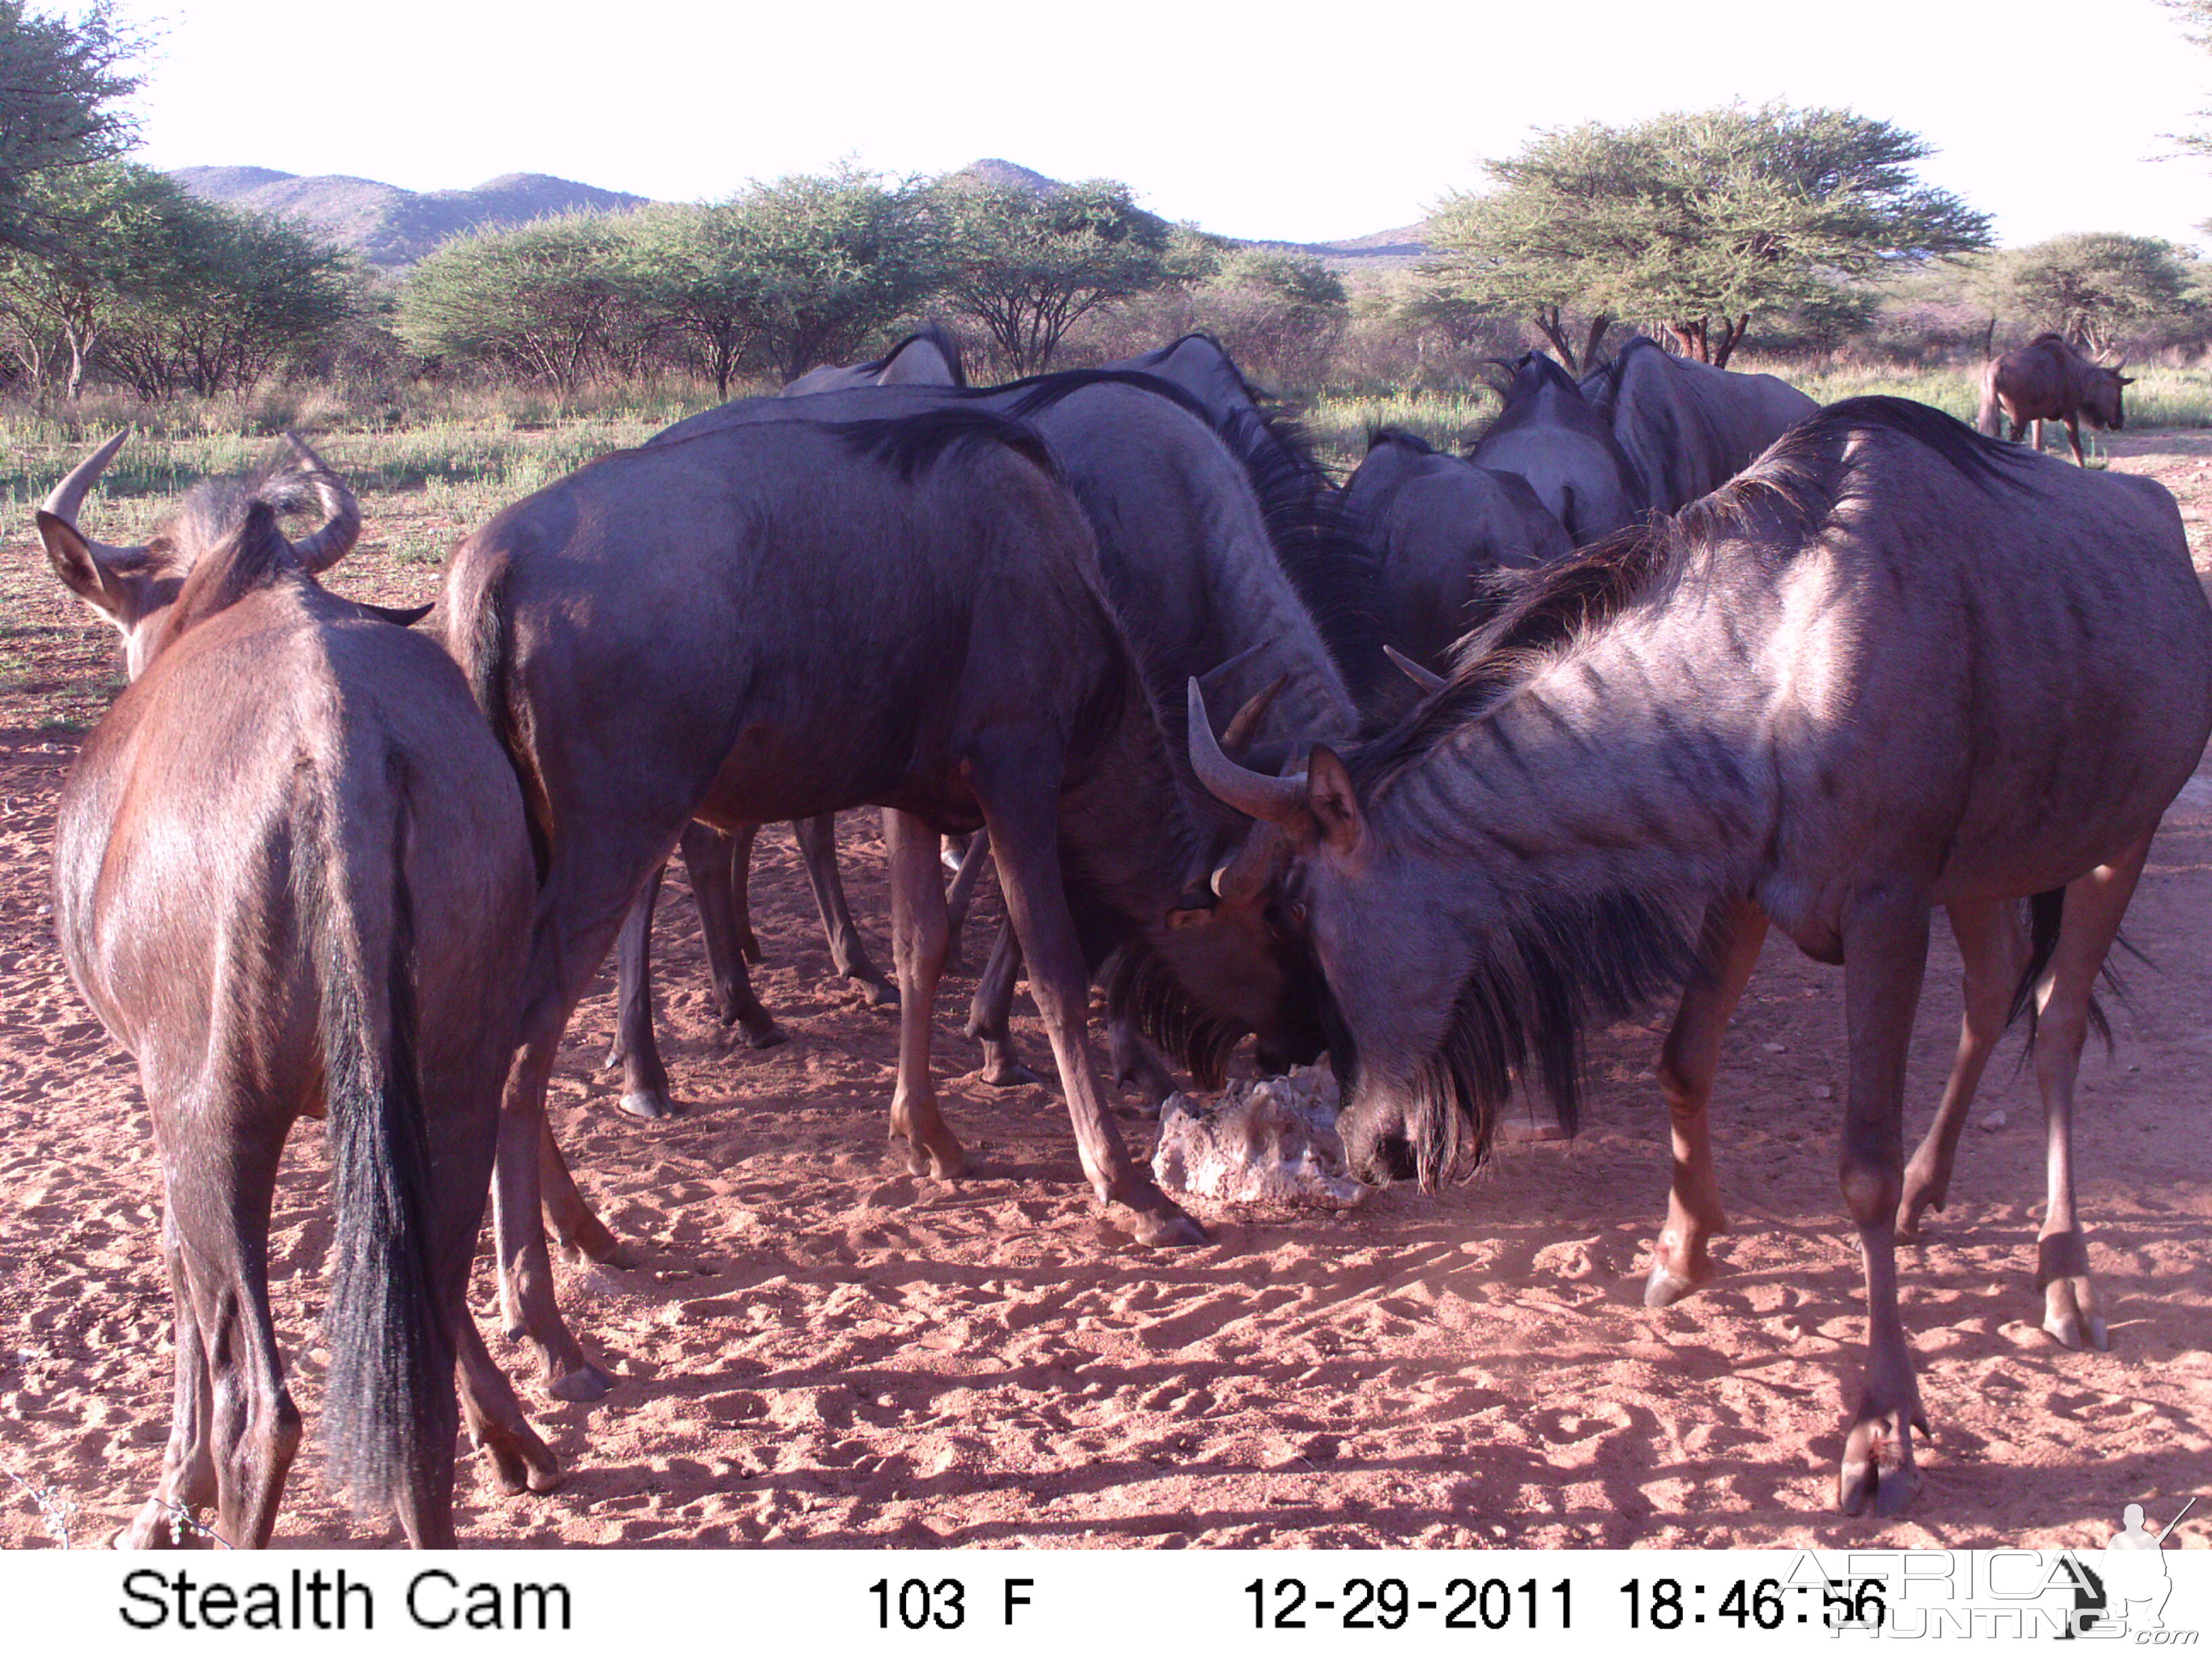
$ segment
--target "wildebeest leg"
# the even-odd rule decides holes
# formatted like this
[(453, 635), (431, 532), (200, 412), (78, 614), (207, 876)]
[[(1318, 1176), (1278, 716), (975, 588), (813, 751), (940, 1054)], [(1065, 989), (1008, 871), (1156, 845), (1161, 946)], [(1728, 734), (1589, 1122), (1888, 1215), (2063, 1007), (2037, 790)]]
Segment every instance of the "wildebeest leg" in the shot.
[(2074, 1086), (2088, 1024), (2088, 1007), (2094, 982), (2140, 876), (2150, 845), (2147, 836), (2120, 858), (2075, 881), (2066, 890), (2060, 936), (2041, 994), (2033, 1056), (2045, 1112), (2047, 1205), (2039, 1238), (2038, 1285), (2045, 1297), (2045, 1330), (2069, 1348), (2108, 1346), (2076, 1212), (2070, 1133)]
[(1705, 920), (1699, 970), (1686, 988), (1656, 1068), (1658, 1085), (1669, 1112), (1673, 1160), (1668, 1218), (1656, 1244), (1644, 1294), (1645, 1305), (1660, 1308), (1678, 1301), (1712, 1277), (1706, 1241), (1727, 1229), (1711, 1160), (1709, 1108), (1726, 1026), (1757, 963), (1769, 922), (1763, 910), (1747, 900), (1715, 903)]
[(2063, 418), (2070, 446), (2078, 466), (2086, 467), (2086, 458), (2080, 437), (2078, 414), (2069, 411)]
[(163, 1249), (172, 1287), (175, 1322), (173, 1419), (157, 1490), (117, 1540), (118, 1548), (136, 1549), (196, 1547), (200, 1536), (178, 1522), (179, 1511), (188, 1517), (216, 1501), (216, 1481), (210, 1439), (212, 1388), (173, 1206), (164, 1206)]
[(849, 910), (838, 869), (835, 815), (824, 814), (792, 823), (791, 829), (799, 845), (837, 973), (869, 988), (871, 1006), (896, 1006), (900, 994), (869, 959)]
[(951, 945), (950, 965), (958, 966), (962, 952), (962, 941), (967, 916), (984, 870), (990, 865), (988, 830), (978, 830), (969, 838), (960, 864), (948, 890), (947, 900)]
[(1960, 1136), (1985, 1066), (2005, 1028), (2012, 996), (2027, 960), (2027, 943), (2020, 924), (2017, 905), (2008, 900), (1958, 901), (1947, 908), (1962, 959), (1964, 1012), (1957, 1054), (1933, 1121), (1906, 1168), (1897, 1226), (1899, 1236), (1916, 1237), (1924, 1212), (1944, 1208)]
[(222, 1149), (223, 1156), (179, 1156), (169, 1174), (166, 1201), (176, 1221), (197, 1334), (210, 1374), (208, 1449), (215, 1475), (217, 1534), (234, 1548), (263, 1548), (273, 1529), (282, 1489), (301, 1437), (301, 1419), (284, 1385), (266, 1291), (266, 1234), (283, 1133), (283, 1125), (245, 1127), (234, 1092), (210, 1091), (221, 1105), (181, 1117)]
[[(568, 1021), (651, 872), (663, 863), (691, 813), (688, 800), (674, 812), (659, 836), (641, 825), (641, 805), (629, 801), (620, 814), (574, 810), (540, 891), (525, 975), (516, 1054), (501, 1098), (493, 1195), (502, 1310), (510, 1333), (528, 1335), (538, 1349), (546, 1387), (555, 1399), (588, 1400), (601, 1397), (611, 1384), (606, 1374), (587, 1360), (558, 1310), (540, 1208), (550, 1199), (548, 1214), (586, 1252), (603, 1260), (614, 1243), (575, 1192), (550, 1134), (544, 1103), (553, 1064)], [(578, 1214), (592, 1221), (589, 1231), (576, 1226)]]
[(938, 1108), (929, 1061), (934, 997), (944, 964), (948, 936), (936, 834), (910, 814), (888, 808), (883, 816), (889, 856), (894, 952), (901, 996), (901, 1027), (898, 1071), (890, 1116), (891, 1139), (905, 1141), (908, 1165), (914, 1174), (952, 1179), (964, 1168), (964, 1154)]
[(2031, 422), (2033, 436), (2033, 446), (2037, 453), (2044, 453), (2045, 446), (2045, 431), (2044, 421), (2039, 417)]
[(1022, 969), (1022, 955), (1010, 921), (1000, 928), (974, 994), (965, 1034), (982, 1044), (985, 1058), (979, 1079), (990, 1086), (1042, 1085), (1044, 1079), (1019, 1061), (1012, 1037), (1010, 1022), (1014, 988)]
[(750, 866), (759, 825), (750, 825), (728, 834), (696, 820), (686, 826), (678, 842), (698, 909), (717, 1010), (723, 1024), (737, 1024), (747, 1047), (767, 1049), (788, 1040), (751, 988), (746, 963), (761, 962), (763, 954), (750, 921), (748, 887)]
[[(1928, 1432), (1910, 1348), (1898, 1308), (1893, 1229), (1901, 1191), (1903, 1092), (1907, 1049), (1924, 970), (1930, 918), (1923, 893), (1890, 885), (1856, 894), (1843, 921), (1850, 1073), (1839, 1173), (1842, 1192), (1860, 1234), (1869, 1314), (1869, 1364), (1847, 1433), (1838, 1480), (1838, 1506), (1856, 1515), (1872, 1499), (1879, 1514), (1895, 1516), (1909, 1506), (1918, 1485), (1911, 1435)], [(1890, 1441), (1895, 1465), (1886, 1473), (1879, 1466), (1883, 1439)]]
[(634, 1117), (650, 1121), (672, 1115), (676, 1109), (668, 1096), (668, 1077), (658, 1051), (653, 1007), (650, 948), (652, 925), (664, 876), (663, 869), (655, 869), (622, 926), (617, 944), (617, 997), (616, 1034), (608, 1064), (620, 1066), (623, 1073), (618, 1109)]
[(977, 788), (988, 822), (1008, 915), (1028, 963), (1030, 988), (1049, 1030), (1085, 1170), (1101, 1200), (1124, 1209), (1139, 1242), (1150, 1244), (1193, 1244), (1205, 1242), (1203, 1231), (1160, 1190), (1146, 1169), (1131, 1158), (1113, 1122), (1088, 1037), (1089, 972), (1066, 900), (1060, 864), (1056, 822), (1057, 789), (994, 792), (988, 770), (981, 769)]
[(556, 1489), (562, 1480), (559, 1463), (525, 1416), (507, 1377), (489, 1355), (474, 1321), (465, 1308), (456, 1328), (459, 1352), (458, 1377), (461, 1399), (471, 1438), (492, 1462), (495, 1478), (503, 1491), (514, 1495), (526, 1490), (543, 1493)]

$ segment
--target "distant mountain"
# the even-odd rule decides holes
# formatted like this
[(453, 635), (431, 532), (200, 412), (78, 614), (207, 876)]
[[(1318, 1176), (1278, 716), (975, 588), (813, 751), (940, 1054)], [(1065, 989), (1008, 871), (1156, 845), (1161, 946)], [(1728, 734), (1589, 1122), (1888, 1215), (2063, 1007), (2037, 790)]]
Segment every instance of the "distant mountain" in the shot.
[(994, 185), (1012, 185), (1048, 195), (1064, 188), (1064, 181), (1054, 179), (1021, 165), (1000, 158), (983, 157), (947, 176), (950, 180)]
[(542, 174), (520, 173), (501, 176), (471, 189), (416, 192), (376, 181), (342, 175), (303, 177), (254, 167), (196, 167), (173, 170), (170, 176), (202, 198), (286, 217), (337, 245), (359, 251), (372, 265), (392, 269), (415, 263), (450, 237), (479, 228), (507, 228), (547, 216), (577, 210), (624, 211), (647, 204), (648, 198)]
[[(416, 192), (376, 181), (342, 175), (303, 177), (259, 167), (228, 166), (176, 168), (170, 176), (202, 198), (289, 218), (339, 246), (359, 251), (372, 265), (392, 270), (413, 264), (453, 235), (481, 228), (507, 228), (550, 216), (577, 210), (625, 211), (647, 204), (648, 198), (542, 174), (510, 173), (471, 189)], [(1425, 225), (1415, 224), (1331, 242), (1255, 241), (1250, 246), (1309, 254), (1342, 271), (1382, 271), (1407, 266), (1428, 254)], [(1063, 182), (1003, 158), (984, 157), (957, 171), (951, 179), (993, 185), (1013, 185), (1045, 194), (1063, 187)]]

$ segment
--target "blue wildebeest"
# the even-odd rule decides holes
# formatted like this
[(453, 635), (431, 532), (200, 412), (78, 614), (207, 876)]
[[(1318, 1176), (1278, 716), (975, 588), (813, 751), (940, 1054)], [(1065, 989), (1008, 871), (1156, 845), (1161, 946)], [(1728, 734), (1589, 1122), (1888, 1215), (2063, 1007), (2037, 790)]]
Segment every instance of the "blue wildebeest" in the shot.
[[(766, 1048), (785, 1042), (784, 1035), (751, 988), (746, 963), (762, 960), (758, 940), (750, 926), (746, 878), (759, 825), (745, 825), (729, 832), (696, 822), (686, 827), (678, 842), (701, 922), (714, 1000), (723, 1024), (737, 1025), (747, 1046)], [(664, 872), (657, 868), (617, 938), (617, 1028), (608, 1062), (623, 1072), (618, 1104), (629, 1115), (652, 1121), (675, 1111), (653, 1023), (649, 934)], [(872, 1006), (896, 1006), (897, 992), (870, 960), (850, 910), (837, 865), (835, 814), (822, 814), (791, 824), (837, 974), (866, 987)], [(817, 368), (786, 386), (781, 396), (792, 398), (876, 386), (966, 386), (959, 345), (941, 325), (933, 323), (899, 342), (883, 358), (856, 366)], [(966, 890), (971, 891), (980, 863), (955, 896), (951, 926), (956, 950)]]
[(1493, 580), (1499, 571), (1526, 572), (1572, 550), (1573, 543), (1522, 477), (1437, 453), (1413, 433), (1386, 427), (1372, 434), (1367, 455), (1345, 490), (1344, 510), (1376, 560), (1383, 635), (1389, 644), (1414, 662), (1439, 672), (1449, 668), (1451, 648), (1504, 591)]
[(2087, 465), (2078, 428), (2083, 419), (2098, 430), (2119, 430), (2124, 426), (2122, 389), (2134, 380), (2119, 373), (2119, 365), (2106, 366), (2086, 359), (2060, 334), (2047, 331), (2021, 348), (2001, 355), (1985, 367), (1981, 385), (1977, 427), (1985, 436), (1997, 436), (2001, 416), (2008, 428), (2008, 436), (2016, 443), (2032, 422), (2035, 449), (2043, 449), (2045, 420), (2063, 419), (2077, 465)]
[(564, 1237), (603, 1260), (618, 1249), (576, 1194), (544, 1127), (544, 1094), (562, 1030), (645, 883), (693, 817), (728, 827), (881, 804), (885, 813), (902, 1027), (891, 1131), (916, 1172), (953, 1177), (965, 1156), (939, 1109), (929, 1065), (933, 997), (947, 943), (934, 836), (988, 826), (1011, 918), (1050, 1034), (1086, 1177), (1113, 1213), (1145, 1243), (1192, 1243), (1203, 1236), (1128, 1155), (1112, 1122), (1085, 1027), (1091, 961), (1114, 947), (1133, 953), (1167, 1033), (1198, 1040), (1212, 1021), (1233, 1021), (1292, 1048), (1316, 1049), (1310, 983), (1278, 968), (1264, 914), (1214, 899), (1205, 882), (1240, 826), (1187, 781), (1178, 725), (1163, 720), (1116, 621), (1084, 515), (1035, 429), (979, 408), (833, 425), (800, 417), (721, 425), (603, 459), (508, 508), (456, 550), (441, 603), (446, 633), (520, 778), (544, 873), (526, 979), (520, 1052), (507, 1088), (495, 1196), (507, 1316), (537, 1340), (555, 1394), (588, 1398), (606, 1387), (562, 1322), (551, 1294), (539, 1195)]
[(1840, 1182), (1863, 1244), (1869, 1322), (1869, 1365), (1846, 1435), (1838, 1496), (1845, 1510), (1901, 1510), (1917, 1486), (1911, 1431), (1925, 1421), (1898, 1303), (1893, 1243), (1906, 1186), (1901, 1121), (1905, 1063), (1934, 904), (1948, 906), (1967, 965), (1969, 1027), (2007, 997), (2002, 908), (2038, 894), (2038, 949), (2019, 989), (2042, 1002), (2035, 1059), (2050, 1129), (2050, 1193), (2038, 1260), (2049, 1325), (2094, 1340), (2094, 1298), (2075, 1202), (2069, 1121), (2092, 988), (2160, 819), (2212, 733), (2212, 622), (2171, 496), (2148, 479), (2073, 471), (1992, 444), (1924, 405), (1864, 398), (1824, 410), (1721, 491), (1555, 565), (1476, 641), (1449, 684), (1391, 732), (1343, 757), (1317, 747), (1299, 777), (1255, 773), (1208, 751), (1204, 721), (1191, 726), (1194, 766), (1218, 798), (1261, 821), (1220, 883), (1237, 902), (1278, 903), (1329, 988), (1333, 1056), (1350, 1077), (1345, 1140), (1360, 1164), (1410, 1164), (1431, 1184), (1480, 1158), (1514, 1072), (1546, 1085), (1571, 1123), (1583, 1025), (1687, 982), (1658, 1068), (1675, 1141), (1674, 1183), (1646, 1299), (1669, 1303), (1708, 1275), (1705, 1240), (1723, 1225), (1706, 1120), (1723, 1030), (1771, 924), (1844, 973), (1850, 1064)]
[[(1230, 453), (1227, 435), (1207, 430), (1212, 412), (1176, 386), (1124, 371), (1060, 373), (969, 395), (914, 387), (813, 398), (798, 406), (775, 399), (744, 400), (694, 417), (663, 436), (798, 418), (854, 418), (941, 406), (990, 408), (1034, 422), (1050, 443), (1097, 537), (1100, 563), (1119, 617), (1158, 694), (1170, 699), (1185, 675), (1200, 674), (1226, 708), (1246, 703), (1279, 678), (1285, 690), (1256, 715), (1249, 739), (1279, 755), (1291, 743), (1349, 736), (1359, 719), (1340, 670), (1343, 662), (1377, 659), (1363, 559), (1331, 535), (1294, 470)], [(1013, 936), (1003, 928), (978, 986), (967, 1029), (985, 1048), (982, 1080), (1000, 1086), (1036, 1080), (1014, 1052), (1009, 1017), (1020, 957)], [(1139, 1036), (1137, 981), (1109, 970), (1110, 1041), (1116, 1080), (1157, 1103), (1173, 1086), (1166, 1069)], [(710, 959), (734, 954), (715, 933), (744, 904), (714, 891), (702, 905)], [(1212, 1078), (1235, 1029), (1212, 1027), (1199, 1075)], [(650, 1018), (641, 1018), (626, 1040), (632, 1053), (650, 1052)], [(624, 934), (626, 974), (643, 924), (634, 916)], [(1279, 428), (1268, 429), (1268, 444), (1286, 441)]]
[[(463, 1300), (489, 1178), (534, 879), (518, 793), (461, 678), (434, 643), (322, 590), (313, 578), (350, 548), (361, 526), (353, 497), (300, 442), (295, 472), (198, 486), (146, 546), (103, 546), (76, 528), (82, 497), (123, 441), (119, 435), (70, 475), (46, 501), (37, 526), (59, 580), (123, 634), (131, 683), (86, 741), (60, 798), (55, 839), (55, 925), (70, 974), (112, 1036), (137, 1059), (164, 1173), (163, 1245), (175, 1300), (175, 1412), (160, 1485), (124, 1540), (138, 1547), (169, 1541), (174, 1519), (212, 1503), (220, 1538), (238, 1547), (264, 1545), (301, 1431), (276, 1350), (266, 1289), (267, 1226), (282, 1146), (298, 1116), (328, 1119), (335, 1200), (323, 1429), (329, 1479), (365, 1508), (395, 1507), (413, 1544), (451, 1546), (457, 1363), (471, 1420), (509, 1490), (554, 1485), (558, 1471), (483, 1348)], [(276, 507), (313, 493), (327, 521), (295, 544), (278, 531)]]
[(1532, 351), (1504, 368), (1503, 407), (1467, 450), (1467, 459), (1486, 468), (1518, 474), (1528, 483), (1546, 510), (1562, 525), (1577, 545), (1585, 544), (1638, 520), (1650, 506), (1642, 481), (1605, 419), (1589, 406), (1578, 386), (1553, 359)]
[(1739, 373), (1674, 356), (1648, 337), (1632, 335), (1617, 355), (1580, 383), (1588, 402), (1608, 427), (1643, 482), (1649, 507), (1670, 513), (1708, 493), (1747, 467), (1786, 430), (1819, 410), (1814, 400), (1773, 375)]

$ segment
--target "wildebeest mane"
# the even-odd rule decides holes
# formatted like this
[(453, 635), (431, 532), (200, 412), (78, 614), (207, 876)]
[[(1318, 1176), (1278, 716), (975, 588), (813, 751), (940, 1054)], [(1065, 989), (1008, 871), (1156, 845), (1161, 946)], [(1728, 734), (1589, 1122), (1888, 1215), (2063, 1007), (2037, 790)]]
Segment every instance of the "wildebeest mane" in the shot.
[(1174, 382), (1136, 370), (1097, 368), (1062, 371), (1032, 377), (978, 394), (995, 397), (1018, 391), (1010, 413), (1024, 420), (1091, 386), (1123, 384), (1166, 398), (1206, 424), (1238, 460), (1251, 487), (1279, 564), (1304, 603), (1356, 702), (1360, 701), (1388, 665), (1382, 653), (1382, 630), (1374, 597), (1376, 579), (1373, 565), (1345, 520), (1332, 492), (1317, 487), (1318, 468), (1297, 448), (1280, 442), (1251, 441), (1254, 417), (1241, 410), (1218, 422), (1196, 396)]
[(1486, 933), (1455, 998), (1442, 1042), (1406, 1085), (1397, 1127), (1425, 1191), (1472, 1174), (1487, 1158), (1498, 1113), (1517, 1080), (1548, 1099), (1561, 1127), (1572, 1134), (1578, 1124), (1587, 1030), (1595, 1022), (1638, 1014), (1680, 988), (1698, 963), (1695, 935), (1686, 916), (1668, 900), (1630, 890), (1580, 895), (1547, 891), (1506, 927)]
[(1109, 959), (1103, 980), (1109, 1009), (1117, 1016), (1133, 1018), (1146, 1036), (1182, 1064), (1202, 1089), (1223, 1087), (1229, 1060), (1247, 1028), (1210, 1014), (1200, 1008), (1165, 960), (1139, 938), (1123, 946)]
[(1436, 453), (1433, 447), (1418, 434), (1407, 428), (1395, 425), (1370, 426), (1367, 430), (1367, 449), (1370, 453), (1385, 445), (1403, 448), (1413, 453), (1428, 455)]
[(942, 322), (933, 318), (921, 327), (902, 337), (879, 358), (857, 366), (861, 372), (878, 374), (910, 345), (925, 342), (935, 348), (952, 374), (952, 386), (963, 390), (969, 386), (958, 343)]
[(973, 406), (954, 404), (904, 416), (832, 423), (830, 428), (842, 436), (852, 453), (890, 466), (909, 484), (955, 449), (980, 443), (1011, 448), (1057, 483), (1063, 477), (1057, 460), (1043, 435), (1021, 420)]
[(1362, 790), (1379, 786), (1488, 710), (1560, 649), (1610, 623), (1627, 610), (1664, 593), (1693, 553), (1718, 540), (1759, 532), (1803, 539), (1816, 534), (1851, 487), (1860, 465), (1850, 440), (1886, 432), (1914, 443), (1984, 489), (2014, 482), (2026, 458), (1929, 405), (1892, 397), (1864, 397), (1835, 403), (1789, 431), (1751, 468), (1673, 516), (1656, 513), (1534, 573), (1499, 614), (1462, 640), (1450, 682), (1390, 729), (1346, 757)]
[[(1536, 394), (1548, 383), (1573, 394), (1576, 403), (1588, 408), (1579, 386), (1556, 361), (1542, 352), (1529, 352), (1510, 364), (1498, 359), (1490, 360), (1506, 373), (1504, 384), (1492, 386), (1502, 401), (1498, 412), (1485, 423), (1471, 431), (1462, 449), (1469, 454), (1488, 439), (1518, 428), (1533, 419), (1538, 400)], [(1524, 379), (1530, 380), (1526, 390), (1522, 389)]]

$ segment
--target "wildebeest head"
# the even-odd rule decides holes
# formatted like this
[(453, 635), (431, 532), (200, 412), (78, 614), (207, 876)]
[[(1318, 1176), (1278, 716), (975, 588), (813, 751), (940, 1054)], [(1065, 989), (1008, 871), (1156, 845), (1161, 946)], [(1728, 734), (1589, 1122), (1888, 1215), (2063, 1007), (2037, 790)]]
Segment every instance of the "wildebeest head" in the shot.
[[(362, 519), (354, 496), (303, 441), (288, 433), (289, 457), (246, 482), (209, 481), (199, 485), (142, 546), (98, 543), (78, 530), (76, 518), (85, 496), (123, 446), (128, 432), (112, 437), (57, 485), (36, 515), (40, 532), (57, 577), (123, 636), (129, 676), (135, 682), (174, 631), (179, 599), (195, 587), (198, 603), (185, 607), (195, 615), (210, 613), (236, 597), (240, 587), (283, 568), (316, 574), (335, 564), (358, 540)], [(311, 495), (324, 513), (323, 525), (295, 543), (286, 539), (276, 526), (276, 516)]]
[(2124, 362), (2110, 365), (2095, 364), (2085, 366), (2081, 377), (2081, 407), (2083, 418), (2099, 430), (2121, 430), (2124, 424), (2122, 389), (2135, 380), (2120, 373)]

